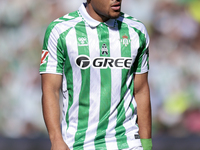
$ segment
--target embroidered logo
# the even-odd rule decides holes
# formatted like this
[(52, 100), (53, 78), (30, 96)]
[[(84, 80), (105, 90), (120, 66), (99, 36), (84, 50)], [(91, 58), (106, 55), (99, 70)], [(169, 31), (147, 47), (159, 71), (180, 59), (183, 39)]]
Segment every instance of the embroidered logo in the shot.
[(78, 46), (88, 46), (88, 42), (86, 37), (79, 37), (78, 40)]
[(46, 58), (48, 57), (49, 53), (47, 50), (42, 50), (41, 62), (40, 65), (47, 63), (46, 62)]
[(131, 43), (131, 39), (129, 39), (127, 35), (123, 35), (122, 38), (121, 40), (120, 38), (120, 42), (125, 46), (129, 45), (130, 41)]
[(103, 44), (102, 47), (101, 52), (102, 50), (102, 55), (106, 55), (104, 54), (108, 55), (108, 50), (106, 44)]

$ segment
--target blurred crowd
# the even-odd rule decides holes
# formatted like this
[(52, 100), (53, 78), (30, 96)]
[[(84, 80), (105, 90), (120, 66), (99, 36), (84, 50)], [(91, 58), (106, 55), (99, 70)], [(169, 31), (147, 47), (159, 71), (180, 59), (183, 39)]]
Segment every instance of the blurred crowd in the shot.
[(151, 38), (150, 53), (151, 54), (150, 61), (151, 66), (150, 75), (150, 82), (152, 94), (153, 116), (153, 127), (155, 134), (171, 134), (175, 136), (186, 136), (189, 134), (200, 134), (200, 110), (199, 112), (200, 104), (200, 65), (199, 67), (200, 50), (200, 1), (195, 0), (191, 1), (160, 1), (155, 5), (153, 13), (152, 21), (150, 25), (150, 34)]
[[(190, 134), (200, 134), (200, 71), (199, 61), (200, 55), (200, 0), (123, 0), (122, 7), (122, 11), (131, 15), (142, 21), (146, 26), (150, 36), (150, 64), (149, 79), (151, 92), (153, 123), (153, 135), (168, 134), (175, 136), (186, 136)], [(42, 115), (41, 102), (41, 87), (39, 71), (40, 58), (45, 30), (51, 21), (77, 9), (83, 1), (57, 0), (1, 0), (0, 3), (0, 136), (16, 138), (19, 137), (29, 137), (46, 136), (47, 134)]]

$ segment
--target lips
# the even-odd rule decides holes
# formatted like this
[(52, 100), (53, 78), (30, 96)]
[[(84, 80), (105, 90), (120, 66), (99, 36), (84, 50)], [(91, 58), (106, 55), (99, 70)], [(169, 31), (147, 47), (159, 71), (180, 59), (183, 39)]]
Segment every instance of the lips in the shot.
[(111, 6), (112, 9), (116, 11), (120, 10), (121, 6), (121, 3), (119, 2), (117, 2), (112, 5)]

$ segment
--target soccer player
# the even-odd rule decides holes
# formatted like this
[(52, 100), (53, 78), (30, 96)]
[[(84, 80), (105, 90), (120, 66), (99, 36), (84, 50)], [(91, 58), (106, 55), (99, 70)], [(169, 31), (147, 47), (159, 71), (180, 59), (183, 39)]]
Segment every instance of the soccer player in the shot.
[[(41, 61), (40, 72), (42, 79), (42, 97), (43, 113), (52, 146), (51, 150), (135, 150), (151, 150), (152, 145), (151, 138), (151, 116), (150, 95), (148, 83), (149, 57), (149, 53), (148, 49), (149, 43), (149, 36), (144, 26), (141, 22), (130, 16), (120, 12), (122, 0), (87, 0), (87, 3), (83, 3), (77, 11), (68, 14), (52, 22), (48, 27), (45, 35)], [(60, 127), (60, 116), (59, 93), (61, 88), (63, 96), (62, 121), (62, 127)]]

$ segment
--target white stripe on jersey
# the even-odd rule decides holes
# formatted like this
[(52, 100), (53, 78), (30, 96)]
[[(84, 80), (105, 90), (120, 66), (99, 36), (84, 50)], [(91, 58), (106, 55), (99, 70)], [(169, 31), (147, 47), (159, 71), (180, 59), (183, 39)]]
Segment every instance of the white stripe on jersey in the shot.
[[(56, 72), (57, 67), (54, 66), (57, 66), (57, 51), (50, 51), (52, 52), (48, 54), (51, 56), (49, 56), (46, 69), (48, 72)], [(48, 50), (53, 50), (57, 49), (57, 43), (59, 38), (59, 34), (56, 32), (56, 28), (54, 28), (51, 33), (50, 36), (49, 40), (48, 41)]]
[[(99, 119), (99, 115), (100, 107), (96, 107), (99, 106), (100, 106), (100, 95), (101, 87), (100, 83), (101, 79), (100, 74), (100, 69), (95, 68), (91, 67), (90, 70), (90, 107), (89, 112), (88, 127), (89, 127), (86, 132), (85, 142), (84, 143), (84, 147), (88, 149), (95, 149), (94, 141), (96, 134), (96, 132), (90, 132), (91, 130), (93, 131), (97, 131), (98, 123)], [(100, 56), (99, 49), (99, 41), (98, 37), (97, 30), (93, 28), (87, 28), (86, 26), (86, 31), (88, 36), (90, 57), (92, 61), (95, 57), (99, 57)], [(90, 143), (89, 145), (87, 144)]]
[[(117, 113), (118, 113), (116, 108), (120, 101), (121, 95), (121, 80), (118, 80), (122, 78), (122, 74), (121, 69), (114, 68), (116, 69), (111, 69), (111, 88), (112, 86), (111, 93), (111, 107), (110, 112), (109, 123), (106, 132), (105, 141), (106, 139), (106, 145), (108, 149), (118, 149), (117, 142), (114, 143), (114, 140), (116, 140), (116, 138), (111, 142), (109, 138), (111, 137), (115, 137), (116, 131), (115, 132), (115, 128), (117, 121)], [(109, 41), (117, 41), (115, 42), (110, 42), (110, 57), (116, 58), (120, 56), (121, 56), (121, 46), (119, 40), (120, 38), (118, 29), (117, 31), (112, 29), (108, 28), (109, 32)], [(117, 29), (116, 27), (115, 29)]]
[[(73, 73), (73, 85), (76, 85), (74, 86), (73, 87), (73, 103), (70, 109), (69, 110), (69, 115), (70, 113), (69, 120), (69, 127), (66, 134), (67, 135), (66, 142), (71, 150), (75, 139), (75, 134), (77, 130), (78, 121), (79, 105), (79, 94), (81, 90), (81, 78), (82, 80), (81, 74), (81, 70), (77, 67), (76, 66), (74, 59), (75, 58), (78, 56), (78, 52), (77, 41), (76, 36), (73, 36), (77, 34), (76, 33), (74, 27), (68, 34), (66, 38), (66, 42), (69, 41), (74, 41), (74, 43), (67, 43), (67, 48), (68, 56), (73, 56), (69, 58)], [(68, 47), (72, 47), (69, 45), (72, 44), (74, 49), (72, 50)]]
[[(68, 97), (69, 99), (68, 95), (66, 78), (65, 74), (63, 74), (63, 83), (62, 87), (63, 95), (63, 102), (62, 117), (65, 118), (66, 118), (67, 111), (68, 109)], [(66, 134), (67, 128), (66, 120), (64, 119), (62, 119), (62, 135), (65, 142), (66, 138)]]

